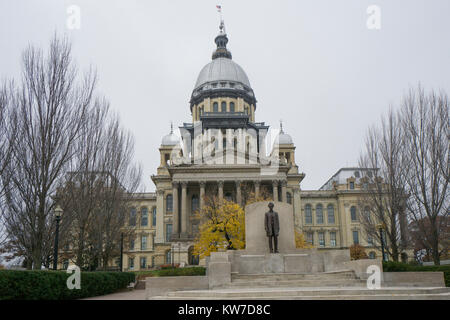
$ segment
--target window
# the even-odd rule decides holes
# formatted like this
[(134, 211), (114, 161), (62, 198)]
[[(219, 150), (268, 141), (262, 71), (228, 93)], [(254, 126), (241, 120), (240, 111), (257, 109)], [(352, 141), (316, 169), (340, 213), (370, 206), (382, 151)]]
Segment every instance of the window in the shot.
[(376, 255), (374, 251), (370, 251), (372, 252), (369, 252), (369, 259), (375, 259), (376, 257)]
[(166, 263), (167, 264), (173, 263), (172, 262), (172, 254), (170, 250), (169, 249), (166, 253), (165, 257)]
[(226, 112), (227, 111), (226, 108), (226, 103), (224, 100), (221, 104), (221, 112)]
[(367, 175), (370, 179), (372, 177), (372, 173), (373, 172), (369, 171), (368, 170)]
[(135, 226), (136, 224), (136, 209), (134, 208), (132, 208), (130, 212), (129, 223), (130, 226)]
[(134, 250), (135, 248), (135, 239), (130, 239), (129, 246), (129, 250)]
[(197, 195), (193, 195), (192, 197), (191, 204), (191, 211), (193, 215), (199, 208), (199, 197)]
[(330, 245), (334, 247), (336, 246), (336, 232), (330, 232)]
[(312, 224), (312, 214), (311, 205), (307, 204), (305, 207), (305, 223), (308, 224)]
[(318, 204), (316, 207), (316, 220), (317, 224), (323, 224), (323, 208), (321, 204)]
[(156, 207), (153, 207), (152, 212), (152, 225), (155, 226), (156, 226), (156, 218), (157, 214), (156, 211)]
[(166, 242), (170, 242), (172, 231), (172, 224), (166, 224)]
[(148, 209), (146, 208), (142, 208), (141, 211), (141, 226), (147, 226), (148, 224)]
[(358, 178), (360, 177), (360, 172), (359, 171), (355, 171), (354, 174), (355, 177)]
[(370, 208), (366, 206), (364, 209), (364, 213), (366, 221), (370, 223), (371, 223), (371, 221)]
[(244, 110), (245, 112), (245, 114), (249, 115), (249, 110), (248, 106), (245, 106)]
[(225, 195), (225, 199), (228, 201), (233, 201), (233, 197), (231, 193), (227, 192)]
[(359, 244), (359, 235), (358, 231), (353, 231), (353, 243), (355, 244)]
[(328, 204), (327, 210), (327, 214), (328, 222), (329, 224), (333, 224), (335, 223), (334, 206), (330, 204), (329, 206)]
[(352, 180), (349, 184), (349, 187), (352, 191), (354, 188), (354, 183)]
[(235, 103), (234, 102), (230, 102), (230, 112), (235, 112)]
[(368, 190), (368, 183), (366, 182), (363, 183), (363, 188), (364, 190)]
[(166, 201), (166, 213), (172, 213), (173, 211), (173, 197), (170, 193), (168, 196), (167, 194)]
[(373, 246), (373, 237), (372, 236), (368, 236), (367, 241), (367, 242), (369, 246)]
[(67, 259), (66, 258), (63, 262), (62, 268), (64, 269), (62, 270), (67, 270), (69, 265), (69, 260)]
[(308, 232), (307, 235), (307, 242), (309, 242), (312, 246), (314, 243), (313, 238), (313, 234), (312, 232)]
[(351, 217), (352, 222), (357, 221), (356, 207), (354, 206), (353, 205), (350, 209)]
[(134, 268), (134, 258), (132, 258), (130, 257), (128, 261), (128, 268), (131, 270), (135, 269)]
[(141, 257), (140, 260), (140, 267), (141, 269), (145, 269), (147, 266), (147, 261), (146, 257)]
[(141, 235), (141, 250), (146, 250), (147, 248), (147, 236), (143, 235), (142, 237)]
[(324, 232), (319, 232), (318, 235), (319, 241), (319, 245), (320, 247), (324, 247), (325, 245), (325, 239)]
[(218, 104), (219, 103), (215, 102), (213, 104), (213, 112), (218, 112)]
[(292, 197), (291, 193), (287, 192), (286, 195), (286, 199), (287, 203), (292, 204)]

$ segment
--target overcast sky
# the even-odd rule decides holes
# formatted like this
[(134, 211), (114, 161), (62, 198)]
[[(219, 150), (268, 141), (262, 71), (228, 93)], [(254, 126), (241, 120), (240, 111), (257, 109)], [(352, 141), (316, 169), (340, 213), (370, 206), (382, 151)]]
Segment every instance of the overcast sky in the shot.
[[(211, 53), (215, 49), (214, 38), (218, 32), (219, 18), (215, 5), (221, 3), (233, 59), (245, 69), (257, 99), (256, 120), (278, 127), (282, 118), (285, 131), (293, 137), (296, 147), (296, 162), (306, 175), (301, 186), (304, 190), (318, 188), (341, 167), (356, 166), (368, 126), (378, 121), (391, 105), (397, 105), (409, 86), (421, 82), (426, 89), (435, 88), (450, 92), (450, 0), (302, 0), (282, 1), (224, 0), (220, 1), (174, 0), (84, 0), (0, 0), (0, 78), (17, 77), (20, 71), (20, 53), (30, 43), (47, 48), (53, 33), (66, 34), (72, 40), (74, 57), (82, 71), (92, 65), (97, 68), (99, 79), (98, 91), (109, 99), (113, 109), (120, 114), (123, 125), (133, 133), (136, 143), (136, 158), (143, 165), (146, 191), (155, 191), (150, 178), (159, 164), (159, 147), (162, 137), (170, 131), (170, 121), (177, 125), (191, 121), (189, 99), (200, 69), (211, 60)], [(367, 7), (377, 5), (381, 10), (381, 30), (367, 29)], [(81, 10), (81, 28), (73, 30), (66, 28), (69, 5), (77, 5)]]

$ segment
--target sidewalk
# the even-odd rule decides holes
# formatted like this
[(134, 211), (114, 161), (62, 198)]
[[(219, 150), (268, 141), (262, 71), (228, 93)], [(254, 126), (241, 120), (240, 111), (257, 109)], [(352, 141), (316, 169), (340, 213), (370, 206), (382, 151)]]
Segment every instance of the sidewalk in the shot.
[(145, 294), (146, 290), (133, 290), (129, 291), (126, 291), (105, 295), (86, 298), (81, 300), (145, 300)]

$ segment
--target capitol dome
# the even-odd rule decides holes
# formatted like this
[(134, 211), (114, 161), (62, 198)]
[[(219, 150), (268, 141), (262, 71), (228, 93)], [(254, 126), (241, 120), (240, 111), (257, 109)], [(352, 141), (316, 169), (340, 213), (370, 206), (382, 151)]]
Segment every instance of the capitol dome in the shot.
[(248, 78), (242, 67), (241, 67), (231, 59), (224, 57), (220, 57), (213, 60), (205, 66), (201, 70), (194, 88), (197, 88), (206, 84), (215, 82), (224, 81), (228, 81), (237, 84), (237, 83), (242, 84), (250, 88), (250, 83)]
[(216, 50), (212, 53), (212, 60), (202, 68), (197, 78), (192, 94), (190, 102), (192, 111), (193, 106), (202, 103), (203, 99), (214, 98), (222, 98), (226, 97), (233, 98), (242, 98), (249, 105), (253, 105), (256, 109), (256, 100), (248, 77), (243, 68), (232, 60), (232, 54), (227, 48), (228, 38), (225, 31), (225, 27), (222, 20), (220, 27), (220, 31), (214, 40), (217, 46)]

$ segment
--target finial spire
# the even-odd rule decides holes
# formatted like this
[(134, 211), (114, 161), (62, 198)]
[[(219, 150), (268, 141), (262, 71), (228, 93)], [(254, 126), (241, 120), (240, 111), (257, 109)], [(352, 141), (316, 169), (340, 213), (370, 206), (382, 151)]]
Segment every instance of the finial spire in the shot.
[(173, 134), (173, 123), (171, 120), (171, 129), (170, 134)]
[(280, 120), (280, 133), (284, 133), (283, 128), (283, 123), (281, 119)]
[(222, 9), (221, 5), (216, 5), (217, 10), (220, 14), (219, 34), (216, 36), (215, 41), (217, 48), (212, 57), (214, 59), (221, 57), (232, 59), (232, 56), (230, 51), (228, 51), (226, 47), (228, 40), (225, 27), (224, 21), (222, 15)]

